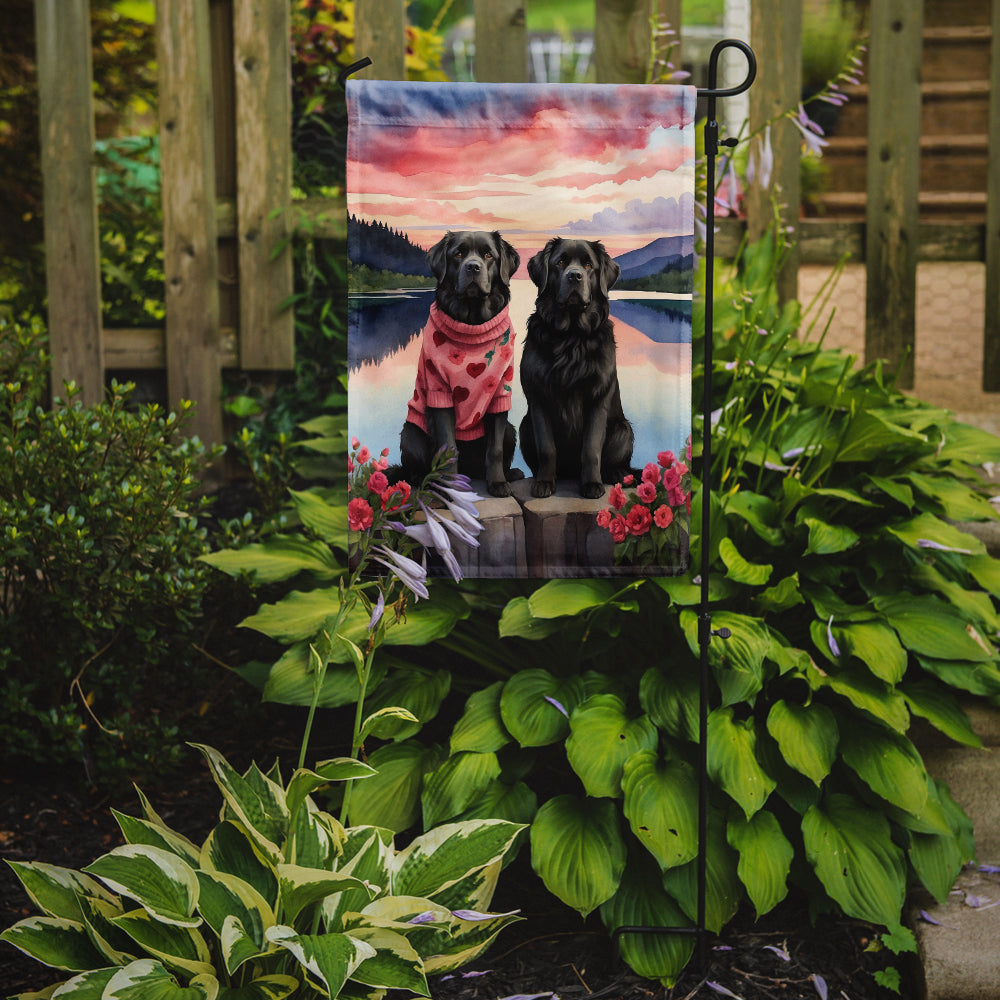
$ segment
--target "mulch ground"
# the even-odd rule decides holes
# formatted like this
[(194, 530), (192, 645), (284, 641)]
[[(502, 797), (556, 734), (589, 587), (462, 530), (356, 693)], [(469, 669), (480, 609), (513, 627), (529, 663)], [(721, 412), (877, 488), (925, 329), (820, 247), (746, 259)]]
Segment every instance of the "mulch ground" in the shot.
[[(689, 967), (672, 990), (636, 976), (619, 960), (595, 916), (584, 922), (546, 893), (523, 855), (502, 876), (493, 908), (503, 911), (519, 908), (526, 919), (502, 932), (490, 950), (468, 968), (448, 978), (431, 977), (434, 1000), (497, 1000), (501, 998), (651, 1000), (686, 1000), (732, 996), (753, 1000), (829, 997), (834, 1000), (886, 1000), (894, 995), (875, 984), (873, 973), (893, 964), (904, 974), (900, 994), (906, 998), (919, 993), (900, 959), (868, 948), (873, 939), (872, 929), (854, 921), (825, 918), (811, 927), (802, 901), (788, 901), (759, 923), (742, 912), (720, 937), (705, 940), (705, 968)], [(138, 816), (139, 810), (134, 793), (124, 791), (111, 796), (90, 790), (70, 776), (7, 775), (0, 779), (0, 859), (36, 860), (78, 869), (123, 841), (110, 807)], [(192, 766), (154, 790), (145, 788), (154, 806), (168, 824), (198, 841), (213, 825), (221, 801), (200, 757), (192, 752)], [(0, 996), (38, 989), (62, 978), (9, 946), (0, 943)], [(0, 928), (32, 914), (32, 907), (10, 869), (0, 865)], [(239, 747), (222, 742), (220, 748), (239, 764)]]

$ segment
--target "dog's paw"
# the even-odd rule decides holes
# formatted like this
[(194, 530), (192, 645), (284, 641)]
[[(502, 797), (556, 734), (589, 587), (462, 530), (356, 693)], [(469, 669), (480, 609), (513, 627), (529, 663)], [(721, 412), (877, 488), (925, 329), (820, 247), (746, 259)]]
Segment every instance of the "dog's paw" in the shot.
[(487, 484), (487, 489), (490, 495), (494, 497), (506, 497), (511, 495), (511, 491), (510, 487), (506, 481), (501, 481)]
[(536, 478), (533, 483), (531, 489), (532, 496), (536, 498), (547, 498), (553, 494), (555, 490), (555, 485), (553, 481), (543, 480)]
[(508, 482), (512, 482), (521, 480), (525, 478), (523, 471), (517, 468), (511, 468), (506, 474), (506, 478)]
[(589, 482), (587, 483), (582, 483), (580, 487), (580, 495), (585, 498), (590, 499), (597, 499), (603, 496), (604, 492), (604, 484), (600, 482)]

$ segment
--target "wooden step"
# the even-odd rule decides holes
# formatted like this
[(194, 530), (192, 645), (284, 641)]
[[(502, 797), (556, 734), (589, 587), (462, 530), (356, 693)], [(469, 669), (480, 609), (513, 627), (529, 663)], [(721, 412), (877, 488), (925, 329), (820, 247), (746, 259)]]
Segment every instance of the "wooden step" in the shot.
[[(986, 201), (986, 192), (926, 192), (920, 192), (918, 199), (920, 218), (927, 221), (943, 220), (981, 223), (985, 217)], [(815, 200), (826, 217), (847, 219), (864, 220), (866, 215), (867, 197), (863, 191), (848, 192), (830, 192), (817, 196)]]
[[(922, 136), (920, 140), (920, 188), (927, 191), (985, 191), (987, 186), (988, 152), (987, 136), (983, 135)], [(829, 165), (829, 177), (832, 191), (862, 191), (866, 187), (868, 142), (865, 136), (831, 136), (824, 151), (824, 157)]]
[(921, 77), (924, 83), (961, 80), (988, 80), (990, 75), (990, 51), (992, 32), (990, 25), (942, 26), (925, 28), (923, 35), (923, 52), (921, 64)]

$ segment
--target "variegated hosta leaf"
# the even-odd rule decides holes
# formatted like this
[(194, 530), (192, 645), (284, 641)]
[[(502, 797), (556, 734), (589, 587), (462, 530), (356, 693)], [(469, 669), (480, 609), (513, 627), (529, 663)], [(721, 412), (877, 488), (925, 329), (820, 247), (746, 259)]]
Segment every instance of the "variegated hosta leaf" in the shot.
[(222, 941), (225, 924), (230, 920), (238, 921), (239, 927), (229, 929), (230, 946), (235, 941), (239, 942), (239, 960), (232, 965), (230, 959), (236, 957), (232, 947), (225, 948), (227, 969), (231, 975), (248, 956), (241, 939), (248, 937), (256, 955), (266, 950), (264, 931), (276, 922), (272, 908), (262, 896), (249, 884), (234, 876), (218, 872), (198, 871), (200, 894), (198, 908), (207, 923)]
[(756, 735), (753, 718), (738, 721), (733, 718), (733, 707), (714, 709), (708, 719), (707, 767), (710, 778), (739, 804), (748, 818), (761, 808), (777, 784), (758, 763), (756, 752)]
[(116, 972), (105, 988), (101, 1000), (216, 1000), (219, 994), (219, 984), (213, 975), (200, 975), (191, 980), (187, 987), (180, 986), (174, 976), (158, 962), (150, 959), (141, 959)]
[(626, 861), (626, 847), (620, 831), (617, 806), (609, 800), (562, 795), (550, 799), (541, 806), (532, 825), (530, 834), (532, 866), (552, 893), (585, 916), (614, 894), (619, 885)]
[(293, 865), (279, 864), (277, 869), (279, 878), (282, 908), (284, 916), (287, 920), (294, 921), (304, 908), (333, 894), (349, 889), (360, 889), (369, 893), (369, 898), (375, 894), (360, 879), (335, 871), (325, 871)]
[(172, 852), (142, 844), (126, 844), (112, 850), (83, 870), (98, 877), (112, 890), (138, 902), (151, 916), (164, 923), (185, 927), (196, 927), (202, 921), (195, 913), (199, 891), (198, 880), (192, 867)]
[(83, 916), (79, 900), (80, 896), (89, 896), (113, 903), (117, 900), (96, 879), (75, 870), (38, 862), (8, 861), (9, 865), (36, 907), (46, 915), (79, 921)]
[(352, 827), (347, 832), (337, 869), (341, 874), (353, 876), (362, 882), (365, 888), (347, 889), (324, 899), (322, 905), (324, 923), (326, 930), (343, 930), (342, 919), (345, 913), (361, 911), (371, 901), (371, 892), (385, 892), (389, 886), (392, 851), (391, 832), (372, 827)]
[(228, 807), (249, 832), (271, 863), (277, 863), (281, 855), (279, 846), (286, 836), (289, 817), (283, 788), (252, 768), (246, 776), (239, 775), (218, 751), (205, 745), (193, 744), (206, 757), (216, 783)]
[(103, 899), (88, 896), (80, 898), (84, 921), (93, 944), (105, 957), (105, 964), (123, 966), (140, 957), (139, 951), (134, 942), (112, 922), (124, 912), (120, 902), (110, 903)]
[(42, 916), (33, 916), (20, 921), (0, 933), (0, 940), (9, 943), (38, 961), (53, 968), (76, 972), (105, 966), (105, 960), (95, 949), (82, 923), (62, 918)]
[(737, 872), (759, 917), (768, 912), (788, 894), (787, 879), (795, 850), (783, 833), (775, 816), (766, 810), (761, 810), (750, 819), (736, 817), (729, 822), (727, 830), (728, 843), (740, 853)]
[(162, 825), (150, 821), (129, 816), (113, 809), (111, 810), (127, 842), (131, 844), (143, 844), (156, 847), (173, 853), (193, 867), (197, 866), (200, 852), (199, 848), (184, 836)]
[(391, 882), (393, 893), (433, 898), (465, 877), (499, 861), (510, 848), (522, 826), (501, 820), (484, 820), (445, 824), (418, 837), (394, 858)]
[(277, 876), (273, 866), (250, 836), (243, 825), (232, 821), (224, 821), (216, 826), (201, 848), (200, 869), (207, 871), (217, 871), (232, 875), (251, 885), (273, 908), (277, 905), (278, 893)]
[(450, 756), (434, 771), (426, 775), (421, 799), (424, 827), (433, 827), (447, 820), (452, 820), (477, 800), (500, 775), (501, 769), (495, 753), (461, 752)]
[(190, 975), (208, 974), (214, 972), (208, 947), (200, 933), (194, 929), (160, 922), (152, 917), (144, 910), (138, 909), (114, 918), (112, 922), (123, 931), (148, 953), (159, 959), (168, 967), (179, 969)]
[[(630, 859), (617, 892), (600, 907), (600, 915), (607, 930), (613, 933), (618, 927), (688, 927), (693, 924), (663, 888), (654, 862), (638, 856)], [(619, 936), (619, 950), (622, 957), (637, 974), (671, 986), (690, 959), (694, 946), (694, 936), (690, 934), (626, 934)]]
[[(719, 933), (724, 925), (732, 918), (744, 896), (744, 890), (737, 874), (737, 856), (727, 843), (725, 821), (721, 814), (713, 810), (709, 814), (707, 827), (706, 870), (705, 926), (714, 933)], [(663, 873), (662, 880), (664, 888), (678, 903), (687, 916), (693, 921), (697, 919), (698, 901), (698, 859), (681, 866), (673, 868)]]
[(810, 808), (803, 819), (802, 827), (806, 856), (826, 890), (848, 916), (883, 925), (892, 925), (899, 922), (905, 891), (905, 866), (901, 849), (893, 843), (889, 824), (883, 814), (865, 806), (847, 794), (831, 794), (821, 803)]
[[(438, 942), (424, 958), (424, 969), (427, 974), (441, 974), (458, 969), (477, 959), (491, 944), (503, 928), (522, 919), (516, 912), (500, 914), (481, 915), (475, 920), (464, 919), (456, 916), (450, 932), (440, 932)], [(451, 911), (459, 914), (465, 911)]]
[(835, 759), (839, 736), (839, 731), (833, 712), (826, 706), (818, 702), (802, 705), (777, 699), (769, 712), (766, 725), (769, 733), (777, 741), (784, 759), (791, 767), (808, 777), (818, 786), (829, 773)]
[(624, 793), (624, 813), (636, 837), (656, 860), (662, 870), (688, 863), (698, 852), (697, 781), (691, 767), (684, 762), (674, 760), (662, 761), (654, 751), (642, 751), (632, 756), (625, 764), (622, 785)]
[(50, 993), (52, 987), (42, 993), (20, 994), (11, 1000), (27, 1000), (31, 998), (39, 999), (50, 996), (56, 1000), (101, 1000), (106, 986), (119, 970), (119, 966), (92, 970), (73, 977), (60, 985)]
[(503, 725), (500, 708), (500, 696), (504, 685), (502, 681), (498, 681), (471, 695), (466, 702), (464, 713), (455, 725), (451, 736), (450, 749), (452, 754), (462, 751), (487, 752), (495, 752), (511, 741), (511, 736)]
[(523, 747), (548, 745), (564, 738), (569, 731), (569, 716), (585, 695), (583, 683), (580, 677), (560, 679), (543, 669), (529, 669), (517, 673), (505, 683), (500, 700), (501, 716), (504, 726)]
[(620, 798), (621, 792), (623, 767), (627, 759), (638, 751), (655, 749), (658, 741), (658, 731), (648, 715), (630, 719), (626, 713), (624, 701), (616, 695), (592, 695), (573, 711), (570, 722), (571, 733), (566, 742), (566, 752), (569, 763), (582, 782), (588, 795), (596, 797)]
[(317, 809), (311, 799), (307, 799), (303, 807), (294, 814), (289, 840), (285, 847), (286, 861), (308, 868), (329, 869), (334, 868), (344, 840), (344, 828), (334, 817)]
[(404, 936), (390, 929), (362, 925), (350, 931), (351, 937), (369, 944), (375, 951), (375, 955), (363, 961), (351, 975), (351, 979), (368, 986), (390, 989), (404, 989), (421, 996), (430, 996), (421, 957)]
[(285, 796), (285, 801), (288, 812), (294, 815), (308, 796), (330, 782), (366, 778), (374, 776), (377, 772), (373, 767), (353, 758), (336, 758), (319, 763), (313, 770), (303, 768), (296, 770), (289, 782)]
[(483, 911), (489, 910), (498, 882), (506, 858), (499, 858), (495, 862), (475, 871), (435, 894), (433, 899), (451, 910), (467, 908)]
[(283, 1000), (293, 995), (300, 985), (300, 980), (288, 975), (274, 974), (260, 977), (239, 987), (223, 987), (219, 994), (217, 1000)]
[(307, 973), (310, 979), (320, 984), (333, 997), (337, 996), (347, 980), (364, 961), (375, 956), (375, 949), (365, 942), (342, 933), (333, 933), (318, 935), (298, 935), (290, 926), (276, 925), (266, 932), (269, 941), (289, 951)]

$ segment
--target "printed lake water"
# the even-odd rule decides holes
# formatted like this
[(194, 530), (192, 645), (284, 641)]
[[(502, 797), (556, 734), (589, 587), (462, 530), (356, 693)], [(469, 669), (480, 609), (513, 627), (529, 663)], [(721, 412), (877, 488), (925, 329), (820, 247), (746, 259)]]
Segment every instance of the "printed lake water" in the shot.
[[(636, 433), (632, 464), (640, 468), (667, 448), (680, 456), (691, 432), (691, 296), (651, 292), (611, 291), (611, 309), (617, 347), (617, 366), (624, 410)], [(399, 435), (413, 391), (422, 331), (433, 299), (433, 290), (402, 290), (349, 297), (352, 319), (349, 343), (349, 433), (377, 453), (388, 446), (390, 462), (399, 461)], [(515, 279), (511, 284), (510, 315), (515, 336), (515, 374), (518, 370), (528, 316), (533, 312), (536, 288), (529, 279)], [(515, 379), (510, 419), (516, 428), (525, 414), (526, 404)], [(530, 471), (518, 452), (514, 464), (530, 476)], [(359, 326), (366, 332), (363, 339), (356, 335)]]

